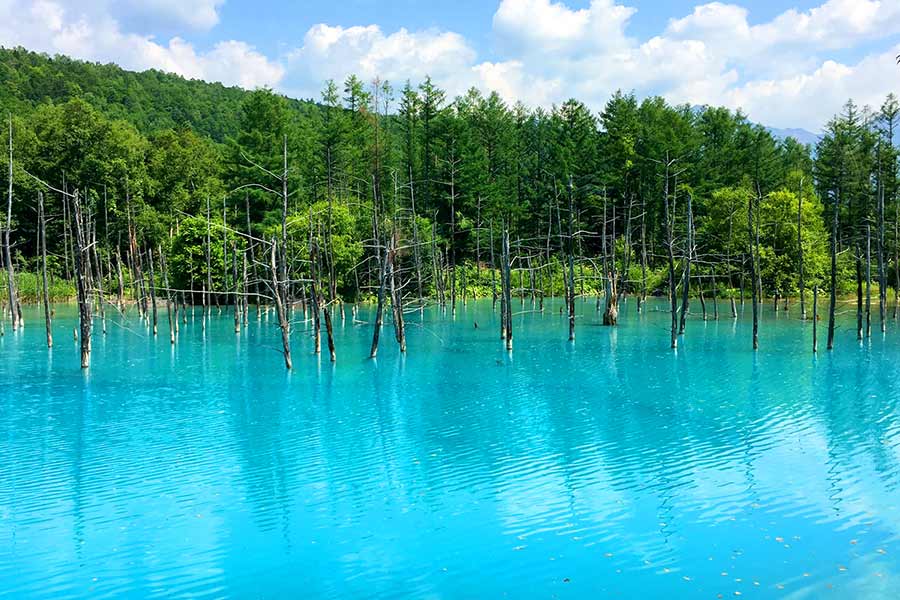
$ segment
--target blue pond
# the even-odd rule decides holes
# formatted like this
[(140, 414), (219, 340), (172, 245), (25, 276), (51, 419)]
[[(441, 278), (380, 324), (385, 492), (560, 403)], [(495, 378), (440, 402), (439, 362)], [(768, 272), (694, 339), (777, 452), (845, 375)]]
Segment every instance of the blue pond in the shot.
[(249, 328), (236, 337), (230, 313), (215, 314), (203, 328), (199, 308), (171, 347), (163, 312), (157, 339), (136, 319), (109, 318), (108, 335), (96, 334), (92, 369), (82, 374), (71, 330), (76, 323), (73, 307), (58, 307), (53, 351), (45, 348), (42, 318), (36, 308), (26, 311), (26, 329), (0, 337), (0, 598), (186, 597), (321, 598), (900, 598), (900, 331), (894, 322), (863, 345), (857, 342), (850, 306), (844, 308), (835, 353), (822, 352), (811, 355), (811, 324), (767, 307), (761, 327), (761, 351), (751, 352), (748, 316), (706, 322), (693, 315), (678, 352), (668, 350), (667, 315), (659, 303), (640, 316), (629, 301), (617, 329), (603, 328), (592, 301), (579, 302), (578, 339), (571, 345), (557, 302), (540, 315), (516, 302), (514, 353), (504, 351), (489, 301), (460, 306), (455, 319), (432, 309), (409, 315), (409, 355), (401, 357), (388, 324), (377, 361), (367, 360), (372, 311), (361, 308), (358, 323), (336, 319), (338, 364), (311, 354), (311, 335), (300, 322), (293, 333), (295, 371), (284, 372), (274, 317), (250, 318)]

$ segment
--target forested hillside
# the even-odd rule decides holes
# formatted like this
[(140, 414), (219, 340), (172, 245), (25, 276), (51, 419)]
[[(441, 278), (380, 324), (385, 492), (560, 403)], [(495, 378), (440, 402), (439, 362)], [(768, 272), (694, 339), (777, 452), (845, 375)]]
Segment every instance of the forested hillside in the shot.
[[(65, 56), (51, 57), (20, 48), (0, 50), (0, 105), (16, 113), (26, 112), (38, 105), (50, 102), (59, 103), (78, 97), (104, 114), (107, 118), (124, 120), (132, 124), (145, 135), (164, 129), (189, 126), (198, 133), (219, 142), (237, 134), (240, 123), (239, 118), (242, 102), (249, 92), (243, 89), (195, 80), (187, 80), (179, 76), (154, 70), (138, 73), (125, 70), (113, 64), (95, 64), (71, 59)], [(300, 114), (316, 108), (311, 102), (288, 100), (289, 109)]]
[(309, 299), (311, 284), (323, 306), (371, 294), (383, 300), (391, 283), (397, 288), (393, 303), (422, 303), (429, 297), (451, 305), (476, 293), (499, 296), (504, 285), (520, 295), (603, 293), (611, 323), (621, 294), (683, 296), (682, 315), (691, 296), (795, 296), (814, 286), (857, 294), (862, 312), (864, 288), (886, 307), (888, 285), (898, 277), (897, 154), (892, 142), (900, 108), (893, 95), (875, 110), (848, 104), (830, 124), (816, 151), (789, 138), (781, 141), (739, 113), (715, 107), (672, 106), (660, 97), (642, 99), (617, 91), (599, 113), (574, 99), (548, 109), (505, 104), (498, 95), (471, 92), (451, 99), (432, 82), (325, 82), (317, 104), (289, 100), (266, 89), (250, 92), (154, 72), (138, 73), (15, 49), (0, 52), (0, 104), (10, 115), (10, 152), (0, 160), (3, 174), (11, 173), (10, 220), (4, 219), (12, 268), (35, 273), (40, 266), (38, 192), (44, 193), (50, 280), (75, 276), (78, 233), (72, 216), (76, 194), (84, 211), (83, 234), (91, 243), (93, 277), (106, 288), (144, 298), (146, 272), (152, 254), (168, 257), (169, 289), (208, 301), (226, 301), (240, 279), (237, 257), (248, 257), (255, 293), (261, 297), (266, 248), (278, 246), (278, 270), (288, 287), (282, 300)]

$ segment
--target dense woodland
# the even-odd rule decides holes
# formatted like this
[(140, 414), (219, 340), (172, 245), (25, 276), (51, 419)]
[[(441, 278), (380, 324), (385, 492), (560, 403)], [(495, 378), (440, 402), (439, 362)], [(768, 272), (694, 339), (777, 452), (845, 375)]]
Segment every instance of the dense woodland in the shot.
[(836, 305), (848, 294), (855, 302), (860, 338), (896, 316), (900, 275), (900, 208), (895, 140), (900, 104), (892, 95), (879, 107), (858, 107), (849, 101), (831, 122), (817, 148), (777, 138), (742, 114), (715, 107), (670, 106), (666, 101), (617, 91), (599, 114), (574, 99), (549, 109), (506, 104), (499, 96), (474, 90), (453, 99), (432, 82), (327, 81), (315, 102), (291, 100), (265, 89), (250, 92), (152, 71), (139, 73), (16, 49), (0, 51), (0, 108), (8, 119), (0, 169), (6, 184), (2, 219), (5, 317), (7, 326), (20, 326), (22, 301), (43, 301), (51, 344), (49, 301), (76, 297), (82, 312), (83, 363), (88, 361), (92, 322), (132, 306), (157, 331), (158, 310), (167, 312), (172, 341), (186, 306), (233, 307), (236, 332), (252, 311), (275, 310), (281, 327), (286, 363), (290, 368), (290, 330), (299, 320), (311, 324), (317, 352), (322, 326), (334, 359), (331, 318), (355, 318), (344, 304), (370, 300), (377, 306), (372, 355), (376, 353), (384, 313), (405, 350), (404, 316), (432, 302), (453, 313), (459, 303), (487, 297), (502, 311), (502, 335), (512, 347), (512, 300), (542, 310), (545, 296), (565, 297), (569, 314), (569, 336), (575, 338), (575, 298), (594, 298), (606, 324), (615, 325), (623, 298), (665, 297), (672, 311), (671, 343), (674, 348), (690, 314), (709, 319), (737, 316), (737, 306), (752, 302), (756, 348), (760, 305), (767, 301), (804, 319), (813, 314), (813, 290), (829, 295), (828, 346), (832, 346)]

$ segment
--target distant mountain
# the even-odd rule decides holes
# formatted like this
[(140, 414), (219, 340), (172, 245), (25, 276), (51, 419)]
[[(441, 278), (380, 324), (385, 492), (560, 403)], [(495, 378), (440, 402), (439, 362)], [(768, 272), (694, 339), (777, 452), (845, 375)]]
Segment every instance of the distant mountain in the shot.
[(790, 137), (805, 145), (811, 145), (815, 146), (822, 138), (822, 134), (817, 134), (801, 128), (787, 128), (783, 129), (770, 127), (766, 128), (776, 139), (783, 140)]
[[(809, 145), (816, 146), (823, 136), (821, 134), (817, 134), (801, 128), (779, 128), (764, 126), (769, 133), (778, 140), (784, 140), (788, 138), (793, 138), (803, 145)], [(689, 108), (696, 115), (700, 114), (710, 106), (704, 105), (694, 105)]]

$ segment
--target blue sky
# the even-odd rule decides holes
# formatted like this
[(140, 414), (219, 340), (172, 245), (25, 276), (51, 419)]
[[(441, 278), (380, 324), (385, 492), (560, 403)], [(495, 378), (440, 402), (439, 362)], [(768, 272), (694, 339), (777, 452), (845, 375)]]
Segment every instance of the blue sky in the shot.
[(259, 2), (246, 0), (0, 0), (0, 43), (123, 65), (131, 69), (153, 68), (249, 88), (267, 85), (294, 97), (316, 97), (325, 78), (343, 79), (351, 71), (369, 81), (378, 76), (398, 84), (430, 75), (453, 96), (471, 87), (498, 92), (509, 102), (549, 106), (575, 96), (597, 110), (616, 89), (633, 90), (640, 96), (661, 94), (672, 102), (722, 105), (746, 111), (754, 120), (777, 127), (803, 127), (817, 132), (850, 96), (863, 105), (878, 106), (886, 94), (897, 90), (900, 73), (892, 58), (900, 52), (900, 0), (741, 0), (714, 2), (679, 0), (321, 0)]
[[(296, 42), (296, 31), (304, 31), (318, 23), (348, 26), (374, 23), (389, 31), (405, 27), (412, 30), (436, 27), (462, 33), (474, 42), (481, 51), (490, 52), (491, 19), (499, 3), (486, 0), (342, 0), (335, 1), (309, 0), (301, 2), (282, 0), (267, 4), (278, 7), (260, 11), (260, 3), (249, 0), (229, 0), (220, 10), (222, 20), (217, 35), (206, 35), (205, 43), (214, 42), (221, 36), (250, 39), (268, 53), (273, 53)], [(630, 25), (632, 33), (640, 37), (650, 37), (662, 30), (670, 18), (690, 13), (699, 2), (687, 0), (638, 0), (625, 3), (638, 9)], [(790, 7), (807, 10), (821, 3), (814, 0), (800, 0), (788, 3), (775, 0), (756, 0), (744, 4), (751, 8), (751, 19), (756, 22), (769, 20)], [(590, 6), (590, 0), (572, 0), (564, 3), (575, 10)], [(289, 31), (285, 28), (285, 22), (290, 24)]]

